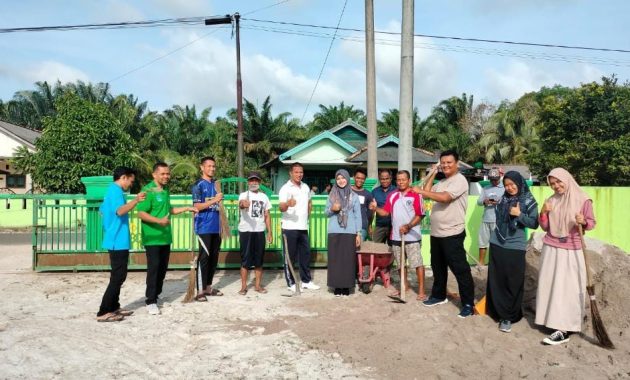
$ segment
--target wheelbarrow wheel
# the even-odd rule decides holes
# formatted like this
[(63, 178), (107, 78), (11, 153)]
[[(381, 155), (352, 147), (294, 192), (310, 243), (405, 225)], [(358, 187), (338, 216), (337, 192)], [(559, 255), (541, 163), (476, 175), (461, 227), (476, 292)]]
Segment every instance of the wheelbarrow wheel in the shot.
[(373, 287), (373, 283), (362, 283), (361, 286), (361, 291), (366, 294), (368, 294), (372, 291)]

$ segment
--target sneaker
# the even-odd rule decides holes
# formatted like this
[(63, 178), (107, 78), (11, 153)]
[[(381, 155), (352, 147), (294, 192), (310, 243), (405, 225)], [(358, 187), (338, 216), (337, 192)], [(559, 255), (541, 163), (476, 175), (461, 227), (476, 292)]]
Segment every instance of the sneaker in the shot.
[(502, 320), (499, 325), (499, 330), (502, 332), (508, 333), (511, 332), (511, 322), (507, 320)]
[(474, 314), (473, 307), (472, 305), (466, 304), (464, 304), (459, 314), (458, 313), (458, 317), (462, 318), (466, 318), (471, 316)]
[(569, 334), (565, 332), (558, 330), (551, 334), (547, 337), (543, 339), (542, 343), (549, 345), (557, 345), (565, 343), (569, 341)]
[(320, 288), (321, 287), (317, 285), (311, 281), (312, 282), (306, 282), (302, 284), (302, 289), (319, 290)]
[(151, 304), (149, 304), (146, 306), (147, 310), (150, 315), (159, 315), (160, 313), (160, 311), (157, 304), (155, 303)]
[(289, 286), (288, 285), (287, 290), (288, 290), (292, 292), (296, 292), (296, 284), (293, 284)]
[(424, 306), (431, 307), (443, 304), (446, 304), (448, 301), (448, 299), (444, 298), (445, 299), (440, 299), (432, 297), (429, 297), (428, 299), (422, 302)]

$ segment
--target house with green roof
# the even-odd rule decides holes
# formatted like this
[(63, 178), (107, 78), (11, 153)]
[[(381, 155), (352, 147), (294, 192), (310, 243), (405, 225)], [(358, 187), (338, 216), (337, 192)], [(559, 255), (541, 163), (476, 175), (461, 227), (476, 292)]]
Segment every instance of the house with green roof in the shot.
[[(297, 162), (304, 164), (305, 172), (303, 181), (310, 186), (317, 185), (320, 191), (332, 180), (336, 171), (341, 168), (345, 168), (352, 174), (357, 167), (367, 168), (367, 129), (355, 122), (349, 119), (331, 129), (321, 133), (268, 161), (261, 166), (269, 170), (271, 181), (270, 187), (277, 193), (282, 185), (289, 179), (288, 171), (291, 164)], [(395, 172), (398, 164), (398, 153), (399, 139), (391, 134), (377, 139), (377, 155), (380, 168), (387, 168)], [(420, 179), (419, 173), (423, 173), (428, 166), (436, 162), (438, 157), (435, 153), (414, 147), (412, 153), (413, 171), (412, 175), (414, 180)]]

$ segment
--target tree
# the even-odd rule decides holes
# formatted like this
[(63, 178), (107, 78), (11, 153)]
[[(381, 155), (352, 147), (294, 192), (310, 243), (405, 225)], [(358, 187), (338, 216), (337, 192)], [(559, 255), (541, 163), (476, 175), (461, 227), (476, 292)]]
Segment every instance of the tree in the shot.
[[(399, 126), (399, 119), (400, 115), (398, 109), (389, 109), (391, 110), (382, 113), (380, 120), (377, 121), (377, 130), (379, 136), (390, 135), (398, 136)], [(413, 125), (412, 127), (415, 132), (420, 126), (420, 119), (418, 115), (417, 108), (414, 108), (413, 113)]]
[(514, 163), (525, 164), (527, 155), (535, 152), (538, 146), (537, 126), (540, 107), (535, 98), (535, 93), (522, 96), (515, 104), (506, 101), (501, 104), (496, 112), (484, 126), (483, 133), (478, 142), (477, 147), (487, 163)]
[(590, 82), (568, 92), (556, 93), (542, 98), (542, 109), (540, 115), (540, 153), (528, 154), (527, 159), (533, 172), (542, 179), (553, 167), (563, 167), (573, 174), (578, 183), (585, 185), (605, 185), (626, 186), (630, 184), (630, 83), (618, 85), (616, 77), (602, 77), (602, 83)]
[(319, 106), (319, 111), (314, 114), (314, 119), (309, 125), (312, 134), (320, 133), (320, 132), (328, 130), (336, 126), (349, 119), (350, 119), (363, 126), (366, 126), (366, 116), (364, 111), (359, 109), (355, 109), (353, 105), (346, 106), (343, 101), (337, 106), (325, 106), (321, 104)]
[(469, 151), (473, 142), (471, 135), (466, 129), (464, 121), (471, 119), (473, 101), (473, 97), (468, 98), (464, 93), (461, 98), (453, 97), (443, 100), (434, 108), (429, 116), (425, 120), (421, 122), (420, 127), (414, 130), (414, 138), (417, 142), (417, 146), (430, 150), (442, 150), (452, 149), (457, 151), (463, 160), (467, 160)]
[[(259, 109), (251, 102), (245, 99), (243, 109), (244, 116), (243, 121), (243, 129), (244, 153), (256, 162), (256, 166), (260, 165), (277, 155), (291, 148), (304, 138), (304, 129), (299, 125), (299, 120), (295, 118), (291, 118), (291, 113), (287, 112), (281, 113), (274, 117), (271, 112), (272, 104), (269, 95)], [(236, 122), (236, 113), (234, 109), (227, 112), (233, 124)]]
[(131, 155), (134, 151), (134, 143), (105, 105), (97, 104), (81, 99), (73, 93), (67, 93), (55, 101), (56, 115), (43, 118), (44, 133), (36, 142), (37, 152), (33, 154), (31, 163), (19, 156), (15, 159), (17, 166), (22, 168), (31, 167), (34, 183), (48, 192), (63, 193), (78, 193), (83, 191), (83, 186), (79, 179), (84, 176), (109, 175), (116, 166), (130, 166), (133, 162)]

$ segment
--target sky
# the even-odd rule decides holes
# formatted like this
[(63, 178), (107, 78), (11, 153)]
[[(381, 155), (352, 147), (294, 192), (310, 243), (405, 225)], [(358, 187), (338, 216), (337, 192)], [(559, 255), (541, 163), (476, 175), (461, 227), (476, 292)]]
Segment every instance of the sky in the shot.
[[(0, 29), (6, 28), (136, 21), (181, 17), (211, 17), (239, 12), (241, 16), (241, 46), (243, 97), (259, 105), (270, 95), (273, 115), (286, 111), (306, 123), (311, 120), (319, 105), (338, 105), (341, 101), (365, 110), (365, 32), (338, 31), (325, 66), (324, 62), (335, 30), (278, 24), (286, 22), (363, 30), (365, 26), (364, 0), (137, 0), (74, 0), (44, 1), (22, 0), (4, 2), (0, 18)], [(110, 83), (112, 94), (133, 94), (155, 111), (162, 111), (175, 105), (195, 105), (199, 111), (210, 106), (213, 120), (236, 106), (236, 78), (235, 45), (231, 27), (204, 26), (205, 24), (127, 29), (0, 33), (0, 100), (9, 101), (16, 91), (33, 90), (37, 81)], [(425, 118), (441, 100), (464, 93), (474, 96), (475, 102), (497, 104), (503, 100), (516, 100), (525, 93), (556, 84), (573, 87), (615, 74), (621, 83), (630, 80), (630, 52), (609, 52), (489, 43), (416, 36), (414, 55), (414, 105)], [(417, 35), (457, 37), (626, 50), (630, 51), (630, 30), (627, 26), (630, 2), (626, 0), (432, 0), (415, 0), (414, 29)], [(379, 114), (399, 105), (400, 34), (376, 34), (377, 110)], [(376, 31), (400, 33), (403, 1), (375, 0), (374, 22)]]

